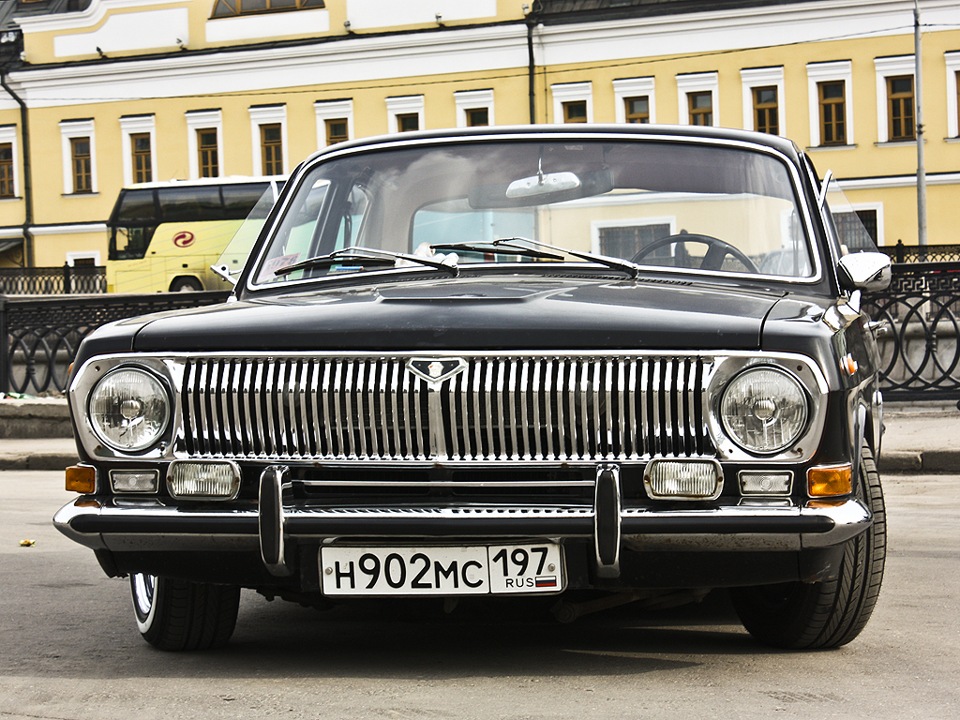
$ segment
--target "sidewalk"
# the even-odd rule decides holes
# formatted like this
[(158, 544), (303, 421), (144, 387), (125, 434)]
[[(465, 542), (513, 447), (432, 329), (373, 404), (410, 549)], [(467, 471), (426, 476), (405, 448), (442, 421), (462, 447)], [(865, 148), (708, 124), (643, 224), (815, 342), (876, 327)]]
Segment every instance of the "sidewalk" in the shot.
[[(885, 407), (885, 429), (879, 466), (881, 471), (887, 473), (960, 473), (960, 411), (954, 403), (942, 403), (926, 405), (900, 405), (888, 402)], [(60, 470), (79, 461), (74, 441), (71, 437), (0, 438), (0, 470)]]

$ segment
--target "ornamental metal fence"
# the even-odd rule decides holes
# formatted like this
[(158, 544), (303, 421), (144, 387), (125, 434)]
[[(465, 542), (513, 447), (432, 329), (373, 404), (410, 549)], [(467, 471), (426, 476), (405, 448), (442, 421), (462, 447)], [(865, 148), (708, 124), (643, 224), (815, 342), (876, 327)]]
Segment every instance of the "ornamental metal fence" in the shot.
[(106, 292), (106, 274), (104, 266), (72, 266), (65, 264), (61, 267), (0, 268), (0, 295), (49, 295), (72, 294), (97, 294)]
[[(960, 352), (957, 341), (960, 334), (960, 262), (895, 263), (892, 284), (886, 291), (863, 296), (863, 307), (870, 316), (884, 326), (877, 340), (881, 355), (881, 386), (887, 400), (960, 400)], [(81, 295), (38, 297), (0, 297), (0, 338), (7, 338), (0, 354), (0, 391), (33, 394), (60, 394), (65, 392), (68, 366), (75, 356), (80, 341), (95, 328), (107, 322), (152, 312), (208, 305), (226, 301), (228, 292), (202, 292), (141, 295)]]
[(960, 400), (960, 357), (957, 340), (960, 335), (960, 262), (894, 264), (893, 284), (885, 291), (864, 296), (863, 303), (864, 311), (882, 325), (878, 340), (881, 357), (882, 388), (885, 398), (911, 400)]
[(33, 297), (7, 297), (0, 295), (0, 338), (6, 339), (0, 358), (0, 392), (31, 394), (62, 394), (66, 389), (68, 367), (75, 357), (80, 343), (87, 334), (105, 323), (154, 312), (194, 307), (224, 302), (229, 295), (227, 291), (150, 294), (146, 295), (84, 295)]

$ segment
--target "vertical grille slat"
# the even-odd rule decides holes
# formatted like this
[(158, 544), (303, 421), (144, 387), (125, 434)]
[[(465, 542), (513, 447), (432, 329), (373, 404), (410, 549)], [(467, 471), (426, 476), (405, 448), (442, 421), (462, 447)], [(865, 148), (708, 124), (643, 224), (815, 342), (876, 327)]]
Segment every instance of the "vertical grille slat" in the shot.
[(190, 455), (266, 459), (417, 461), (446, 460), (453, 462), (543, 460), (553, 462), (640, 460), (655, 456), (691, 457), (714, 453), (707, 429), (705, 392), (717, 365), (712, 358), (669, 355), (515, 355), (499, 357), (465, 356), (462, 370), (435, 383), (409, 369), (407, 356), (233, 357), (191, 358), (185, 365), (180, 399), (184, 420), (183, 450)]

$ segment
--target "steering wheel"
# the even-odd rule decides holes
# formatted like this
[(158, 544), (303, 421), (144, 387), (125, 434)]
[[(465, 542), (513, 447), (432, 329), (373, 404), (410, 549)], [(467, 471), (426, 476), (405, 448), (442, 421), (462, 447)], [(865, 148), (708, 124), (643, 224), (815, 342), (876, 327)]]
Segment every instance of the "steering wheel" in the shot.
[(751, 259), (739, 249), (727, 242), (715, 237), (703, 234), (680, 232), (680, 233), (661, 238), (648, 244), (633, 256), (632, 261), (638, 263), (649, 254), (654, 251), (673, 244), (698, 243), (706, 245), (708, 249), (700, 265), (700, 269), (709, 270), (719, 270), (723, 265), (725, 257), (729, 255), (737, 260), (751, 273), (758, 273), (758, 269)]

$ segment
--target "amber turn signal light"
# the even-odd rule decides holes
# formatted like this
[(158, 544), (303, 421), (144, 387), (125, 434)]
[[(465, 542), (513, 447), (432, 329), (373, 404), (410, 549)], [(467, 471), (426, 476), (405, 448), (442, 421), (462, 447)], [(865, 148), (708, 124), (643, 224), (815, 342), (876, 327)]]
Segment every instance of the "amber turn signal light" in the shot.
[(852, 494), (852, 468), (850, 464), (845, 464), (837, 466), (817, 467), (810, 468), (807, 472), (808, 493), (812, 497), (829, 497)]
[(65, 468), (65, 487), (67, 491), (88, 494), (94, 493), (96, 489), (96, 472), (95, 468), (88, 466), (76, 465)]

